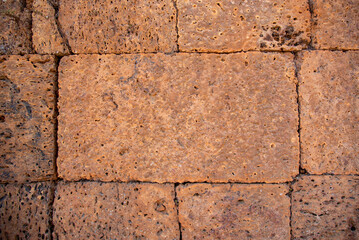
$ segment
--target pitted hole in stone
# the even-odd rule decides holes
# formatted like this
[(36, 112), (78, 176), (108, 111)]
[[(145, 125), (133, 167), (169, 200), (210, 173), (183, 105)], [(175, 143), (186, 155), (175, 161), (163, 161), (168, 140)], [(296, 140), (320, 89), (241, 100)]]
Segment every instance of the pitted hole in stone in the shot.
[(265, 25), (267, 26), (262, 26), (262, 32), (260, 35), (262, 41), (260, 43), (260, 48), (271, 47), (294, 46), (304, 45), (308, 43), (307, 40), (303, 39), (302, 37), (303, 31), (296, 31), (294, 27), (291, 25), (285, 26), (285, 27), (274, 24), (277, 22), (273, 22), (272, 26)]
[(158, 200), (154, 203), (154, 205), (155, 211), (160, 212), (165, 212), (166, 210), (165, 201), (162, 199)]

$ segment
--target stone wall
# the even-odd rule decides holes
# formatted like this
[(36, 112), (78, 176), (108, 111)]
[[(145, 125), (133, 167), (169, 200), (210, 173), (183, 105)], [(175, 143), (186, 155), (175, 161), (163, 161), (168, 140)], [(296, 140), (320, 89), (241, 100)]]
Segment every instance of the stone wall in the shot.
[(0, 211), (0, 239), (336, 239), (359, 239), (359, 2), (355, 0), (234, 0), (230, 1), (198, 0), (0, 0), (0, 7)]

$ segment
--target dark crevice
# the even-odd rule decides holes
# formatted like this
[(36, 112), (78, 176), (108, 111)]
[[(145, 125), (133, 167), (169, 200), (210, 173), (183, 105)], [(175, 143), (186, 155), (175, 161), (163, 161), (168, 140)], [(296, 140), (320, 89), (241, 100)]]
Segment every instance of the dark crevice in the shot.
[(64, 42), (70, 53), (71, 54), (73, 54), (72, 50), (67, 37), (63, 30), (58, 18), (59, 16), (59, 4), (61, 3), (58, 3), (52, 0), (47, 0), (48, 3), (54, 8), (55, 12), (55, 22), (59, 33)]
[[(59, 177), (55, 180), (56, 182), (73, 183), (91, 182), (104, 183), (108, 183), (131, 184), (139, 184), (143, 183), (148, 184), (176, 184), (180, 185), (195, 184), (208, 184), (219, 185), (232, 184), (255, 185), (259, 185), (263, 184), (270, 185), (280, 185), (292, 183), (296, 179), (304, 175), (309, 176), (324, 176), (322, 175), (331, 176), (335, 176), (342, 177), (346, 176), (359, 177), (359, 174), (338, 174), (328, 173), (314, 174), (308, 173), (305, 169), (305, 174), (299, 174), (294, 177), (292, 181), (276, 182), (246, 182), (232, 181), (218, 182), (204, 181), (182, 182), (169, 182), (143, 181), (139, 181), (133, 180), (127, 181), (115, 180), (105, 181), (98, 179), (87, 179), (69, 180), (63, 179)], [(47, 180), (36, 180), (34, 181), (26, 181), (26, 183), (46, 182)], [(11, 181), (9, 182), (2, 182), (3, 184), (8, 183), (17, 183)]]
[[(293, 53), (293, 54), (302, 52), (311, 51), (313, 51), (308, 49), (304, 49), (300, 51), (270, 51), (248, 50), (243, 50), (227, 52), (214, 52), (209, 51), (203, 52), (191, 52), (183, 51), (177, 52), (184, 54), (184, 53), (189, 54), (202, 54), (227, 55), (239, 53)], [(163, 52), (139, 52), (133, 53), (129, 52), (111, 53), (84, 53), (78, 52), (80, 53), (71, 53), (71, 55), (94, 55), (98, 56), (103, 55), (103, 56), (111, 54), (112, 55), (116, 55), (120, 56), (125, 55), (154, 55), (159, 54), (172, 55), (178, 53), (170, 52), (167, 53)], [(314, 51), (319, 51), (338, 52), (359, 52), (359, 49), (317, 49)], [(28, 54), (15, 54), (23, 56)], [(49, 55), (47, 54), (36, 54), (39, 55)]]
[(301, 111), (300, 92), (300, 77), (301, 61), (300, 57), (298, 53), (294, 53), (294, 58), (295, 76), (297, 81), (296, 82), (297, 103), (298, 113), (298, 124), (297, 131), (299, 142), (299, 173), (301, 173), (300, 169), (302, 168), (302, 150), (301, 131)]
[(56, 72), (54, 88), (54, 93), (55, 91), (54, 98), (55, 103), (53, 119), (54, 119), (54, 145), (54, 147), (53, 166), (54, 170), (54, 179), (57, 180), (58, 178), (57, 160), (58, 156), (58, 120), (59, 110), (58, 106), (59, 92), (59, 80), (58, 82), (59, 76), (59, 65), (61, 58), (62, 57), (56, 57), (55, 60), (56, 68)]
[(177, 182), (174, 186), (174, 191), (175, 195), (174, 197), (174, 201), (176, 208), (177, 214), (177, 218), (179, 229), (179, 240), (182, 240), (182, 228), (181, 223), (179, 217), (180, 216), (179, 211), (179, 202), (177, 194), (177, 188), (179, 185)]
[(50, 190), (50, 194), (49, 203), (48, 208), (49, 206), (49, 223), (50, 235), (49, 239), (51, 240), (53, 239), (53, 235), (55, 226), (53, 219), (54, 213), (54, 204), (57, 181), (53, 181)]
[(308, 175), (308, 171), (304, 168), (303, 169), (300, 165), (299, 172), (301, 175)]
[(289, 208), (290, 212), (289, 219), (290, 238), (292, 240), (294, 239), (293, 235), (292, 226), (292, 207), (293, 203), (292, 198), (293, 188), (292, 186), (296, 180), (295, 178), (291, 183), (288, 184), (289, 188), (289, 193), (288, 191), (287, 195), (290, 199), (290, 203)]
[[(250, 182), (230, 181), (218, 182), (204, 181), (182, 182), (169, 182), (143, 181), (139, 181), (133, 180), (127, 181), (115, 180), (105, 181), (98, 179), (88, 179), (68, 180), (58, 177), (54, 182), (74, 183), (90, 182), (105, 183), (131, 184), (175, 184), (181, 185), (192, 184), (204, 184), (223, 185), (227, 184), (260, 185), (264, 184), (269, 185), (280, 185), (293, 183), (294, 179), (300, 178), (302, 176), (328, 176), (349, 177), (347, 176), (354, 177), (359, 177), (359, 174), (338, 174), (330, 173), (312, 174), (308, 172), (304, 169), (305, 173), (296, 175), (291, 181), (277, 182)], [(52, 180), (28, 180), (24, 182), (11, 181), (1, 182), (0, 184), (8, 184), (19, 183), (17, 184), (26, 183), (31, 183), (48, 182)]]
[(230, 181), (214, 182), (210, 181), (192, 181), (194, 182), (186, 181), (178, 182), (168, 181), (164, 181), (158, 182), (154, 181), (132, 180), (127, 181), (115, 180), (104, 180), (106, 181), (99, 179), (77, 179), (69, 180), (63, 179), (60, 177), (58, 177), (57, 181), (61, 181), (65, 183), (87, 182), (109, 183), (122, 183), (127, 184), (125, 183), (132, 184), (136, 183), (138, 184), (142, 183), (155, 184), (176, 184), (180, 185), (195, 184), (212, 184), (216, 185), (235, 184), (256, 185), (260, 184), (277, 185), (287, 184), (291, 182), (293, 180), (289, 181), (279, 182), (252, 182)]
[(313, 46), (313, 33), (314, 19), (314, 15), (313, 4), (312, 0), (308, 0), (308, 6), (310, 14), (310, 41), (307, 48), (309, 50), (314, 50), (315, 48)]
[(59, 92), (58, 81), (59, 65), (61, 58), (62, 57), (57, 57), (55, 58), (56, 70), (56, 74), (54, 87), (54, 91), (55, 103), (53, 119), (54, 119), (54, 154), (53, 158), (54, 178), (53, 185), (51, 189), (51, 194), (49, 206), (49, 214), (50, 224), (49, 222), (50, 230), (50, 239), (52, 240), (53, 238), (54, 228), (55, 226), (53, 221), (54, 209), (54, 203), (56, 187), (58, 180), (57, 157), (58, 159), (58, 113), (59, 115), (58, 106), (58, 102)]
[(175, 22), (175, 28), (177, 36), (176, 41), (177, 48), (176, 52), (179, 52), (179, 30), (178, 26), (179, 14), (177, 3), (177, 0), (172, 0), (176, 13)]
[[(27, 2), (26, 0), (22, 0), (22, 6), (26, 8), (30, 11), (30, 27), (29, 25), (30, 29), (30, 41), (31, 53), (36, 54), (36, 53), (33, 41), (33, 15), (32, 17), (33, 10), (33, 6), (28, 6)], [(33, 3), (32, 2), (30, 3), (29, 4), (29, 5)]]

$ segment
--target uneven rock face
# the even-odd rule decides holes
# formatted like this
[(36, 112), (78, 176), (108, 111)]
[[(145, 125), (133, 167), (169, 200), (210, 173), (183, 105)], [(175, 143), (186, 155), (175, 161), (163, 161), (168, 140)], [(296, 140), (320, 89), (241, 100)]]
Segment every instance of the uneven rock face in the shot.
[(215, 54), (136, 55), (114, 56), (85, 55), (66, 57), (60, 62), (59, 135), (59, 153), (58, 166), (59, 176), (68, 180), (89, 179), (130, 181), (131, 180), (165, 182), (206, 181), (221, 182), (234, 181), (257, 182), (278, 182), (291, 180), (298, 172), (298, 150), (296, 89), (292, 54), (245, 53), (219, 56)]
[(51, 201), (51, 193), (52, 183), (33, 183), (31, 184), (26, 184), (22, 185), (14, 184), (0, 185), (0, 239), (50, 239), (50, 209), (49, 205)]
[(359, 227), (359, 176), (303, 176), (293, 185), (292, 202), (292, 230), (294, 239), (358, 239), (359, 235), (358, 231)]
[(23, 181), (29, 180), (33, 181), (53, 179), (54, 173), (53, 161), (55, 148), (54, 127), (55, 91), (55, 61), (54, 57), (49, 56), (29, 55), (31, 56), (15, 56), (1, 57), (0, 64), (0, 127), (1, 131), (0, 136), (0, 150), (1, 154), (0, 161), (0, 182)]
[(41, 0), (34, 0), (33, 5), (33, 11), (32, 15), (33, 19), (33, 24), (32, 28), (33, 34), (33, 42), (36, 53), (45, 54), (65, 55), (69, 54), (69, 50), (66, 44), (66, 40), (62, 38), (61, 34), (61, 30), (56, 22), (57, 21), (55, 8), (58, 8), (57, 1)]
[(211, 239), (290, 239), (290, 234), (289, 218), (290, 212), (290, 198), (286, 196), (289, 188), (285, 185), (246, 185), (230, 184), (222, 185), (200, 184), (190, 184), (178, 186), (179, 211), (179, 220), (181, 224), (183, 239), (206, 239), (210, 236)]
[(79, 182), (75, 183), (60, 183), (57, 188), (55, 197), (54, 208), (54, 237), (57, 239), (100, 239), (104, 237), (107, 239), (179, 239), (179, 232), (174, 199), (174, 186), (169, 184), (160, 185), (156, 184), (133, 184), (111, 183), (85, 182)]
[(303, 167), (311, 173), (318, 174), (326, 173), (343, 174), (359, 174), (359, 168), (358, 155), (359, 143), (359, 110), (358, 90), (359, 82), (358, 77), (359, 53), (355, 52), (340, 52), (316, 51), (303, 53), (300, 73), (299, 71), (300, 85), (299, 89), (301, 108), (301, 119), (302, 161)]
[(299, 50), (306, 47), (310, 40), (310, 17), (309, 8), (306, 0), (255, 1), (245, 1), (241, 0), (227, 1), (191, 1), (186, 0), (177, 2), (178, 6), (179, 47), (181, 51), (218, 52), (226, 52), (246, 50)]
[(32, 23), (31, 16), (31, 0), (22, 0), (24, 1), (16, 0), (1, 0), (0, 3), (0, 55), (7, 54), (24, 54), (32, 52), (31, 35), (31, 27)]
[(174, 52), (177, 48), (176, 42), (177, 36), (175, 27), (176, 21), (176, 11), (172, 0), (138, 1), (127, 1), (115, 0), (111, 1), (103, 0), (98, 1), (92, 0), (82, 0), (78, 1), (68, 0), (60, 0), (59, 21), (65, 35), (74, 53), (112, 53), (135, 52)]
[(359, 2), (356, 0), (311, 0), (313, 11), (313, 44), (316, 49), (359, 49)]

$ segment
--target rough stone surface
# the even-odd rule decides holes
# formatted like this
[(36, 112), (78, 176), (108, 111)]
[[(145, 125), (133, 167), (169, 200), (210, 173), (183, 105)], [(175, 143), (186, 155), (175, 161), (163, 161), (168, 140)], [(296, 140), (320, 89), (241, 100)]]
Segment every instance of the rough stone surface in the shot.
[(69, 0), (60, 0), (59, 17), (59, 21), (74, 53), (111, 53), (134, 52), (172, 52), (177, 50), (176, 16), (176, 11), (172, 0), (160, 0), (148, 1), (144, 0), (134, 1), (127, 1), (115, 0), (111, 1), (103, 0), (98, 1), (94, 0), (81, 0), (77, 1)]
[(310, 40), (310, 17), (309, 6), (306, 0), (253, 1), (245, 1), (241, 0), (225, 1), (212, 0), (208, 1), (196, 1), (182, 0), (177, 2), (178, 8), (179, 47), (181, 51), (218, 52), (227, 52), (245, 50), (300, 50), (307, 47)]
[(0, 184), (0, 239), (50, 239), (50, 209), (49, 205), (51, 201), (51, 193), (52, 183), (34, 183), (32, 184), (26, 184), (22, 185), (14, 184)]
[(291, 180), (298, 172), (299, 158), (297, 126), (298, 118), (296, 99), (296, 80), (294, 76), (293, 58), (291, 54), (240, 53), (228, 55), (206, 54), (178, 54), (168, 55), (160, 54), (116, 56), (82, 55), (63, 58), (60, 63), (59, 82), (60, 87), (59, 110), (59, 153), (58, 166), (59, 176), (67, 180), (90, 179), (127, 181), (131, 180), (165, 182), (205, 181), (222, 182), (234, 181), (257, 182), (277, 182)]
[(17, 0), (2, 0), (0, 3), (0, 55), (7, 54), (24, 54), (32, 52), (31, 37), (31, 0), (25, 0), (21, 1)]
[(299, 74), (300, 82), (299, 88), (301, 108), (301, 118), (302, 164), (305, 169), (311, 173), (318, 174), (324, 173), (347, 174), (359, 174), (359, 123), (359, 101), (358, 97), (359, 89), (359, 52), (339, 52), (317, 51), (304, 53)]
[(342, 239), (350, 240), (359, 239), (359, 176), (303, 176), (293, 185), (292, 202), (292, 230), (294, 239)]
[(359, 49), (359, 4), (358, 0), (311, 0), (313, 7), (313, 46), (317, 49)]
[(179, 208), (179, 220), (181, 224), (183, 239), (206, 239), (210, 236), (211, 239), (290, 239), (290, 227), (289, 223), (290, 209), (290, 199), (287, 195), (289, 188), (285, 185), (245, 185), (231, 184), (222, 185), (200, 184), (188, 184), (177, 188), (178, 192)]
[(34, 0), (33, 5), (33, 11), (32, 15), (33, 21), (32, 29), (33, 33), (33, 41), (34, 47), (36, 52), (42, 54), (49, 54), (64, 55), (69, 54), (69, 50), (66, 44), (66, 40), (62, 38), (61, 34), (61, 30), (57, 24), (57, 20), (55, 16), (55, 7), (58, 8), (57, 1), (41, 0)]
[(54, 175), (54, 169), (53, 162), (55, 151), (54, 119), (55, 97), (55, 61), (54, 57), (48, 56), (28, 55), (30, 56), (2, 56), (0, 59), (0, 150), (1, 154), (0, 159), (0, 182), (32, 180), (31, 181), (51, 179)]
[(54, 237), (57, 239), (101, 239), (104, 237), (107, 239), (179, 239), (179, 229), (176, 212), (174, 186), (169, 184), (149, 184), (145, 183), (139, 184), (108, 183), (88, 182), (78, 182), (76, 183), (60, 183), (57, 188), (54, 205)]

